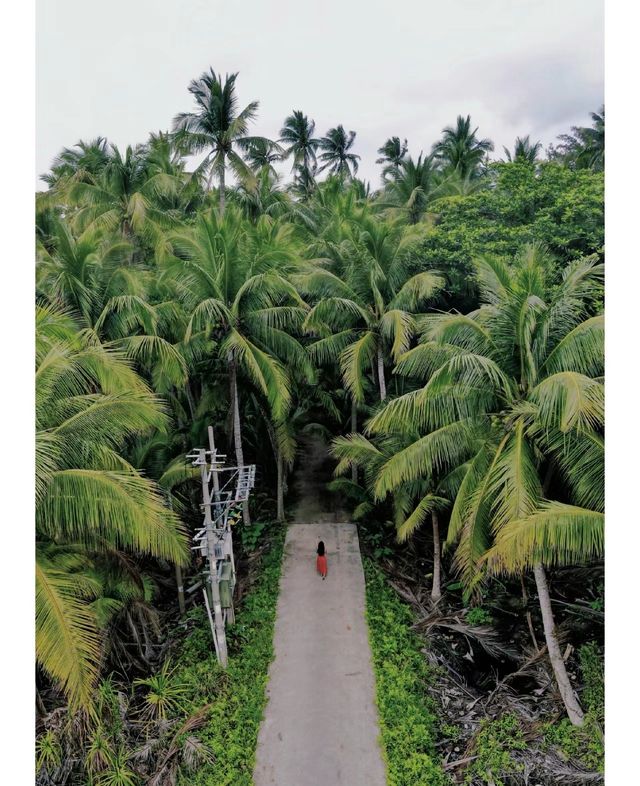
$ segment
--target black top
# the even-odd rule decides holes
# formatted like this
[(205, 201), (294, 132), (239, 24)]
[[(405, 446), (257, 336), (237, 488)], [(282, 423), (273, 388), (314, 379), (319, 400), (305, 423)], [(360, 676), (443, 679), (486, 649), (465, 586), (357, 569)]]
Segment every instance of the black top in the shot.
[(323, 541), (319, 541), (317, 549), (317, 554), (320, 556), (324, 556), (325, 552), (325, 546)]

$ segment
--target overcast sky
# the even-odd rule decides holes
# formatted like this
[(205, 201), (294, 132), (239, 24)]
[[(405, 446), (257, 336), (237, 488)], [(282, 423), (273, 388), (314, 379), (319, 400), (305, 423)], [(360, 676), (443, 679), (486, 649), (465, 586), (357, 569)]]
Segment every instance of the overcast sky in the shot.
[(119, 146), (145, 141), (149, 132), (168, 129), (175, 113), (192, 109), (187, 83), (211, 66), (218, 72), (239, 72), (237, 87), (241, 105), (257, 98), (261, 108), (252, 132), (276, 139), (286, 114), (300, 108), (316, 121), (317, 136), (338, 123), (357, 132), (354, 151), (362, 156), (359, 174), (377, 188), (381, 169), (375, 162), (377, 149), (391, 134), (407, 138), (412, 155), (429, 150), (444, 126), (454, 123), (457, 115), (470, 113), (481, 136), (492, 138), (499, 158), (504, 144), (511, 147), (516, 136), (529, 134), (546, 145), (571, 126), (589, 124), (589, 114), (603, 103), (603, 5), (601, 0), (326, 0), (320, 3), (301, 0), (108, 0), (37, 0), (37, 173), (44, 173), (60, 148), (101, 135)]

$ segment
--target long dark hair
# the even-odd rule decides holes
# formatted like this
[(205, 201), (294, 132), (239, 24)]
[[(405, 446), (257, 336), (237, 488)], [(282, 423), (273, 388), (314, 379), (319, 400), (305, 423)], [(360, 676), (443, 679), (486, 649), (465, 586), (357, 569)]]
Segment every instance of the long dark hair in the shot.
[(323, 541), (319, 541), (317, 549), (317, 553), (320, 557), (325, 555), (325, 546)]

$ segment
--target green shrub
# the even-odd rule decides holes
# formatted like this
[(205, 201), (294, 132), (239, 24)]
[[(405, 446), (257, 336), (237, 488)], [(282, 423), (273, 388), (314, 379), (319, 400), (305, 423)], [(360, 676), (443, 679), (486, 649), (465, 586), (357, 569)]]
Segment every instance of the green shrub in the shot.
[(284, 536), (284, 529), (274, 533), (271, 549), (263, 557), (260, 578), (244, 600), (237, 616), (236, 624), (228, 628), (230, 659), (228, 669), (223, 672), (215, 659), (209, 626), (204, 610), (199, 609), (190, 615), (199, 622), (182, 646), (178, 661), (184, 665), (179, 674), (180, 682), (189, 684), (194, 708), (210, 702), (210, 713), (208, 723), (198, 731), (198, 736), (213, 753), (213, 761), (199, 768), (195, 774), (181, 775), (178, 782), (183, 786), (247, 786), (251, 785), (259, 727), (266, 702), (266, 687), (269, 665), (273, 657), (273, 637)]
[(257, 522), (253, 521), (250, 526), (239, 526), (240, 540), (243, 548), (247, 553), (255, 550), (258, 544), (263, 538), (269, 528), (270, 524), (269, 522)]
[(476, 626), (489, 625), (493, 623), (493, 619), (490, 613), (481, 607), (472, 607), (466, 613), (466, 621), (471, 625)]
[(440, 736), (445, 739), (455, 742), (459, 740), (461, 736), (462, 732), (460, 727), (453, 724), (444, 723), (440, 727)]
[(519, 772), (523, 767), (512, 757), (512, 751), (522, 750), (527, 747), (518, 718), (513, 714), (509, 713), (496, 720), (483, 719), (475, 743), (474, 752), (477, 757), (468, 768), (465, 781), (471, 784), (474, 780), (497, 786), (505, 786), (502, 777)]
[(434, 704), (427, 692), (427, 688), (434, 678), (422, 652), (425, 643), (410, 629), (413, 619), (411, 611), (397, 596), (387, 584), (383, 575), (370, 560), (364, 559), (366, 585), (366, 612), (376, 680), (376, 698), (381, 729), (381, 738), (387, 761), (389, 786), (443, 786), (449, 782), (442, 769), (435, 751), (435, 744), (438, 722)]
[(588, 769), (603, 772), (604, 766), (604, 741), (602, 731), (602, 725), (604, 721), (604, 679), (603, 662), (597, 645), (592, 642), (582, 646), (578, 653), (584, 687), (581, 698), (586, 711), (584, 725), (577, 728), (566, 718), (557, 723), (544, 724), (543, 731), (545, 744), (554, 746), (561, 756), (576, 760)]
[(585, 706), (598, 722), (604, 722), (604, 664), (597, 645), (593, 641), (579, 648), (579, 657), (580, 667), (584, 682), (584, 687), (582, 698)]
[(546, 744), (554, 747), (561, 758), (570, 759), (582, 764), (585, 768), (603, 773), (604, 763), (604, 743), (598, 726), (592, 715), (587, 711), (583, 727), (575, 727), (567, 717), (558, 722), (545, 724), (543, 728), (543, 737)]

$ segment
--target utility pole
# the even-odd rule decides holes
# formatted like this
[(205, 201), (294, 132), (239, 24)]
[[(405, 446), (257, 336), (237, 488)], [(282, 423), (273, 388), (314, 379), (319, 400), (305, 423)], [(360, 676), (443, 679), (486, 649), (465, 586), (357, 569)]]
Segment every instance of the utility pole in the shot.
[[(220, 487), (218, 472), (212, 472), (213, 489), (215, 504), (215, 518), (217, 522), (223, 518), (223, 512), (221, 500)], [(232, 540), (231, 528), (229, 527), (227, 536), (229, 540), (230, 550), (230, 559), (232, 566), (232, 582), (235, 586), (235, 567)], [(210, 451), (212, 456), (217, 455), (214, 438), (213, 426), (208, 426), (208, 435)], [(235, 621), (235, 617), (233, 605), (233, 597), (231, 597), (231, 605), (227, 610), (227, 619), (232, 625)]]
[(218, 454), (215, 446), (213, 430), (209, 425), (208, 430), (209, 449), (201, 448), (194, 449), (188, 456), (200, 470), (203, 501), (201, 505), (204, 516), (203, 526), (195, 535), (193, 549), (198, 550), (207, 559), (204, 599), (211, 627), (216, 655), (221, 665), (226, 668), (228, 659), (225, 624), (234, 622), (233, 591), (235, 584), (235, 567), (231, 526), (234, 518), (233, 513), (239, 513), (248, 500), (249, 494), (255, 483), (255, 465), (247, 465), (240, 467), (228, 467), (223, 465), (224, 456)]
[[(213, 607), (214, 633), (218, 658), (222, 666), (226, 669), (228, 660), (225, 627), (220, 598), (220, 591), (217, 570), (217, 559), (215, 550), (216, 540), (211, 512), (211, 501), (209, 487), (209, 474), (207, 470), (206, 453), (205, 449), (200, 449), (199, 453), (202, 459), (201, 472), (207, 557), (209, 565), (209, 586), (211, 603)], [(216, 476), (213, 468), (216, 456), (214, 451), (211, 457), (212, 475)]]

